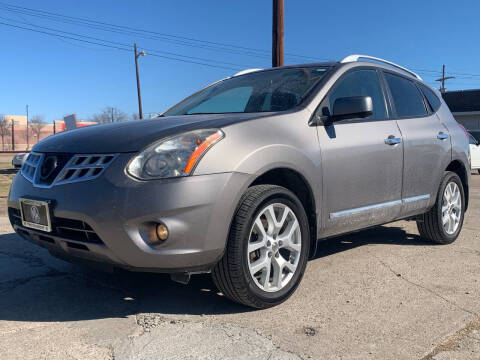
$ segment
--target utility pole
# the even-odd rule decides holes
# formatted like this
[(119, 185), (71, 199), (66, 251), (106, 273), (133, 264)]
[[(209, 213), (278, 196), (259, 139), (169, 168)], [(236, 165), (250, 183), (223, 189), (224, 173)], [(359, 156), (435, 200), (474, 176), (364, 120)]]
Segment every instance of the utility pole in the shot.
[(272, 39), (272, 67), (284, 66), (284, 0), (273, 0)]
[(434, 80), (441, 82), (441, 86), (439, 90), (440, 90), (441, 93), (445, 93), (446, 90), (445, 85), (445, 81), (450, 79), (454, 79), (456, 77), (452, 76), (445, 76), (445, 65), (443, 65), (442, 70), (442, 76), (441, 78)]
[(26, 108), (26, 133), (27, 149), (26, 148), (27, 152), (29, 148), (29, 106), (27, 103)]
[(14, 127), (14, 120), (12, 117), (11, 122), (12, 122), (11, 126), (12, 130), (11, 128), (12, 136), (12, 151), (16, 150), (15, 149), (15, 144)]
[(137, 90), (138, 98), (139, 116), (139, 120), (143, 119), (142, 104), (141, 99), (140, 82), (139, 78), (138, 61), (138, 57), (147, 55), (145, 51), (141, 51), (140, 53), (137, 53), (137, 46), (135, 42), (134, 44), (134, 50), (135, 62), (136, 72)]

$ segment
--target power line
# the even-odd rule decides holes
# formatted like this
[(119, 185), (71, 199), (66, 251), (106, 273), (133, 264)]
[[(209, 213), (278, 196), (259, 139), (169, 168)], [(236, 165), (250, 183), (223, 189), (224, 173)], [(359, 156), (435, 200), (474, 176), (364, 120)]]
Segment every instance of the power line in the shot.
[[(420, 73), (425, 72), (423, 73), (428, 73), (437, 74), (436, 76), (441, 75), (442, 73), (442, 71), (437, 70), (433, 70), (421, 69), (411, 68), (411, 69)], [(449, 72), (450, 74), (463, 76), (474, 77), (480, 77), (480, 74), (461, 73), (455, 72)], [(436, 75), (432, 75), (434, 76)]]
[[(236, 53), (265, 58), (269, 58), (269, 52), (266, 50), (237, 45), (223, 43), (164, 33), (142, 29), (121, 25), (117, 25), (89, 19), (64, 15), (56, 13), (8, 4), (0, 2), (0, 7), (5, 10), (13, 12), (19, 12), (25, 15), (45, 18), (56, 21), (98, 29), (103, 31), (107, 31), (139, 36), (149, 34), (151, 38), (164, 41), (169, 40), (174, 43), (184, 45), (230, 52), (236, 49)], [(315, 57), (308, 56), (290, 53), (285, 53), (286, 56), (314, 60), (321, 60)]]
[[(70, 36), (62, 35), (46, 31), (38, 30), (16, 25), (0, 22), (0, 25), (2, 25), (19, 29), (40, 33), (47, 35), (81, 42), (115, 49), (123, 51), (131, 52), (131, 49), (120, 46), (128, 46), (130, 45), (123, 44), (119, 46), (102, 43), (95, 41), (81, 39)], [(189, 63), (207, 66), (217, 68), (221, 68), (235, 71), (240, 69), (235, 68), (217, 65), (207, 63), (203, 62), (183, 59), (152, 53), (150, 55), (155, 57), (184, 62)]]
[[(95, 20), (65, 15), (47, 11), (34, 9), (0, 2), (0, 9), (25, 15), (32, 16), (79, 26), (89, 27), (88, 28), (116, 33), (132, 36), (139, 36), (147, 39), (164, 41), (176, 45), (194, 47), (212, 51), (223, 52), (233, 54), (257, 57), (265, 59), (270, 59), (269, 51), (243, 46), (205, 40), (159, 32), (136, 28), (122, 25), (118, 25)], [(329, 60), (331, 59), (320, 58), (296, 54), (287, 52), (285, 55), (290, 57), (307, 59), (319, 61), (320, 60)], [(412, 68), (412, 70), (421, 72), (441, 74), (439, 70), (421, 69)], [(451, 72), (451, 74), (456, 75), (475, 77), (480, 77), (480, 74), (461, 73)]]
[[(8, 21), (12, 21), (18, 23), (29, 25), (46, 30), (63, 33), (64, 34), (72, 35), (77, 37), (90, 39), (122, 46), (129, 47), (130, 45), (123, 43), (102, 39), (95, 37), (74, 33), (61, 30), (53, 28), (41, 26), (33, 24), (7, 18), (0, 16), (0, 18)], [(228, 65), (236, 66), (240, 68), (247, 68), (252, 66), (243, 64), (233, 63), (204, 58), (192, 56), (185, 55), (171, 52), (164, 51), (156, 49), (142, 47), (142, 49), (150, 52), (154, 52), (171, 56), (185, 57), (190, 59), (210, 62), (223, 64)], [(233, 70), (237, 70), (237, 68), (233, 69)]]
[[(187, 46), (213, 51), (261, 58), (266, 60), (270, 58), (269, 52), (266, 50), (193, 38), (131, 27), (122, 25), (117, 25), (95, 20), (65, 15), (47, 11), (34, 9), (0, 2), (0, 9), (21, 15), (25, 15), (88, 28), (131, 36), (141, 37), (145, 39), (156, 40), (162, 41), (176, 45)], [(203, 61), (219, 63), (236, 66), (249, 67), (244, 65), (178, 54), (177, 53), (146, 49), (144, 50), (160, 52), (168, 56), (176, 56)], [(412, 68), (412, 70), (422, 73), (424, 77), (441, 75), (441, 71), (428, 69), (422, 69)], [(449, 72), (453, 75), (458, 75), (456, 78), (468, 80), (475, 80), (480, 74), (475, 74), (456, 72)], [(301, 58), (315, 60), (328, 60), (308, 56), (290, 53), (285, 53), (286, 56), (297, 58)], [(92, 38), (85, 35), (74, 34), (80, 36), (87, 38)], [(68, 33), (60, 30), (53, 30), (59, 32)], [(116, 43), (105, 40), (100, 40), (105, 42)], [(45, 28), (37, 25), (34, 27)], [(72, 40), (80, 41), (77, 38)], [(15, 20), (8, 19), (10, 22)], [(48, 34), (52, 36), (57, 35)], [(234, 70), (238, 69), (228, 68)]]
[(61, 38), (71, 39), (72, 40), (79, 41), (96, 45), (113, 48), (119, 50), (130, 51), (130, 50), (111, 45), (103, 44), (96, 42), (74, 38), (73, 37), (61, 35), (50, 32), (28, 28), (21, 26), (0, 22), (0, 25), (8, 26), (11, 27), (30, 31), (44, 34)]
[[(120, 29), (115, 29), (107, 27), (103, 27), (98, 25), (72, 21), (63, 19), (56, 17), (47, 16), (39, 14), (35, 14), (27, 13), (16, 10), (12, 10), (7, 8), (3, 8), (3, 9), (17, 14), (19, 13), (25, 15), (42, 18), (47, 18), (47, 19), (67, 24), (74, 25), (82, 26), (87, 28), (92, 29), (110, 32), (152, 40), (158, 40), (177, 45), (188, 46), (207, 50), (216, 51), (220, 51), (238, 55), (245, 55), (259, 57), (266, 59), (269, 57), (266, 55), (254, 54), (236, 51), (237, 50), (231, 49), (216, 48), (203, 44), (199, 44), (191, 43), (183, 41), (175, 40), (168, 38), (150, 35), (143, 34), (145, 33), (128, 31)], [(0, 4), (0, 10), (2, 8)]]

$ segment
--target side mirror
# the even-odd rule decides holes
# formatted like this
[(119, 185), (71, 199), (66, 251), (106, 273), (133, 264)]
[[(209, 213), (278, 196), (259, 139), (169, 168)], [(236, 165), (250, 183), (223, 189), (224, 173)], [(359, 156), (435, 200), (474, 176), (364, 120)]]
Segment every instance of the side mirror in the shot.
[(373, 113), (373, 104), (371, 96), (355, 96), (353, 97), (345, 97), (336, 99), (333, 106), (333, 112), (327, 121), (331, 123), (347, 119), (365, 118), (371, 116)]

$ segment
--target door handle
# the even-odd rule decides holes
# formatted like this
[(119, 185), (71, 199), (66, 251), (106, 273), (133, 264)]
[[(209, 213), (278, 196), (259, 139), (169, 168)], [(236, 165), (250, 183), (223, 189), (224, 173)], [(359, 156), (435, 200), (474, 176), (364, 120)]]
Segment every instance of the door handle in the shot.
[(391, 135), (386, 139), (385, 140), (385, 144), (390, 145), (394, 145), (398, 144), (402, 142), (402, 138), (398, 138), (393, 135)]
[(439, 132), (437, 136), (437, 139), (444, 140), (448, 138), (449, 136), (449, 135), (442, 132)]

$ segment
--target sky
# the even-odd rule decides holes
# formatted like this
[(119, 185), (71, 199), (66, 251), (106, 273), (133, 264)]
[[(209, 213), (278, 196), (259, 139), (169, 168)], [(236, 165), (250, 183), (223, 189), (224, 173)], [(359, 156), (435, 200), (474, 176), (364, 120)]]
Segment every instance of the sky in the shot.
[[(2, 86), (0, 92), (0, 114), (25, 114), (25, 105), (29, 104), (30, 116), (39, 115), (49, 122), (74, 112), (84, 121), (107, 106), (116, 107), (130, 115), (138, 111), (133, 46), (136, 40), (140, 51), (146, 49), (147, 55), (138, 59), (144, 113), (159, 113), (206, 85), (246, 68), (271, 66), (272, 0), (221, 1), (217, 0), (182, 0), (170, 1), (148, 0), (17, 0), (0, 0), (0, 70)], [(399, 2), (381, 0), (357, 1), (285, 0), (285, 64), (291, 64), (340, 59), (349, 54), (366, 54), (387, 59), (417, 71), (427, 83), (437, 87), (442, 64), (446, 65), (447, 75), (457, 76), (445, 84), (448, 90), (480, 88), (480, 20), (480, 1), (406, 0)], [(132, 28), (112, 28), (99, 23), (82, 23), (67, 16)], [(113, 47), (75, 41), (68, 36)], [(62, 34), (64, 39), (50, 34)]]

